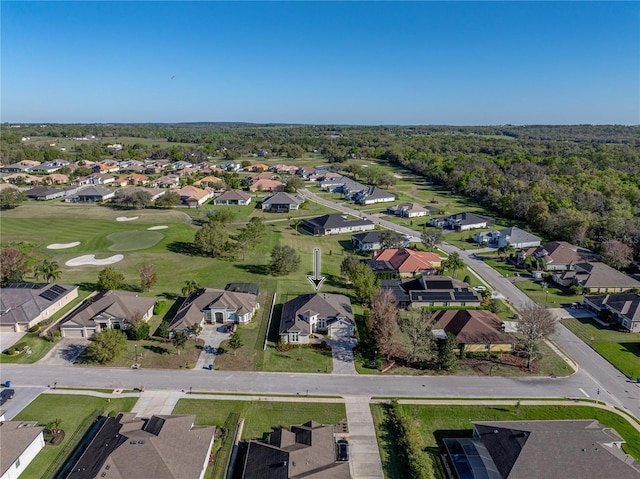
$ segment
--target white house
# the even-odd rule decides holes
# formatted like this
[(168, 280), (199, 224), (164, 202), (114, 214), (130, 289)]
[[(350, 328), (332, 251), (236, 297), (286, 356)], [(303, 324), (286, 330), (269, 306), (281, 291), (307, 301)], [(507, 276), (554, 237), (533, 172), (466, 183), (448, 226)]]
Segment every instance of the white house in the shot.
[(501, 247), (512, 246), (513, 248), (520, 249), (540, 246), (541, 242), (540, 238), (517, 227), (511, 227), (502, 230), (483, 233), (476, 233), (473, 237), (474, 241), (481, 244), (485, 243), (489, 246), (500, 248)]
[(43, 434), (44, 427), (38, 427), (37, 422), (15, 421), (6, 421), (0, 423), (0, 437), (2, 441), (0, 448), (0, 479), (17, 479), (45, 445)]

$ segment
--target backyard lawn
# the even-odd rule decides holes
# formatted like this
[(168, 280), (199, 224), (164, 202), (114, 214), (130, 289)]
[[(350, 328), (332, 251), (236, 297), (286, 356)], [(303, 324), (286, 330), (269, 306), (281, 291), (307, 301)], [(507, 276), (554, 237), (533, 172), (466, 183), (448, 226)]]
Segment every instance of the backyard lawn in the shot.
[(103, 410), (102, 415), (114, 414), (130, 411), (137, 401), (137, 397), (109, 399), (90, 396), (74, 395), (41, 394), (15, 417), (14, 420), (21, 421), (36, 421), (43, 426), (56, 419), (61, 419), (61, 428), (65, 433), (65, 437), (60, 445), (46, 445), (26, 469), (20, 477), (31, 478), (39, 478), (44, 476), (45, 472), (56, 470), (73, 450), (66, 446), (81, 438), (92, 423), (92, 419), (97, 411)]
[(607, 360), (628, 378), (635, 380), (640, 376), (640, 333), (632, 333), (616, 331), (606, 327), (591, 318), (567, 318), (560, 321), (564, 325)]
[[(500, 405), (496, 407), (471, 405), (459, 406), (435, 406), (400, 404), (399, 407), (403, 417), (415, 422), (425, 447), (424, 451), (431, 459), (434, 469), (436, 479), (446, 479), (439, 454), (442, 439), (446, 437), (471, 437), (472, 421), (515, 421), (540, 420), (596, 419), (604, 425), (615, 429), (627, 442), (623, 447), (626, 452), (634, 456), (636, 460), (640, 459), (640, 433), (623, 418), (610, 411), (583, 405), (541, 405), (531, 406), (527, 405), (511, 406)], [(402, 479), (408, 476), (399, 460), (398, 442), (390, 421), (389, 406), (384, 404), (371, 404), (385, 476), (388, 479)]]

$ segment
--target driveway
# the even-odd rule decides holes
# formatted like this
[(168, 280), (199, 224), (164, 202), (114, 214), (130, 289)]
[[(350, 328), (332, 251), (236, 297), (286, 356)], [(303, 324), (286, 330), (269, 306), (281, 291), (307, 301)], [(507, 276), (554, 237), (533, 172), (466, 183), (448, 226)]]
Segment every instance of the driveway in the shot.
[(86, 348), (90, 343), (89, 339), (73, 338), (63, 338), (52, 348), (47, 355), (37, 363), (52, 366), (72, 366), (74, 361)]
[(12, 382), (12, 387), (15, 391), (13, 398), (8, 400), (2, 405), (2, 409), (5, 410), (5, 419), (10, 421), (40, 394), (47, 391), (49, 388), (41, 387), (14, 387), (14, 384), (19, 377), (13, 378), (6, 378)]
[(349, 431), (350, 453), (350, 464), (351, 474), (354, 479), (384, 479), (382, 465), (370, 405), (370, 397), (352, 396), (344, 396)]
[(24, 332), (9, 332), (5, 333), (3, 332), (0, 336), (0, 351), (4, 351), (19, 341), (26, 333)]
[(355, 338), (346, 337), (342, 338), (327, 339), (327, 342), (332, 346), (332, 353), (333, 367), (332, 374), (344, 374), (357, 375), (354, 363), (353, 349), (355, 346), (356, 342)]
[(208, 368), (209, 365), (214, 363), (215, 356), (221, 343), (225, 340), (229, 339), (230, 334), (227, 330), (227, 324), (214, 324), (212, 325), (204, 325), (199, 338), (204, 340), (204, 347), (201, 353), (194, 369), (199, 370), (199, 369)]

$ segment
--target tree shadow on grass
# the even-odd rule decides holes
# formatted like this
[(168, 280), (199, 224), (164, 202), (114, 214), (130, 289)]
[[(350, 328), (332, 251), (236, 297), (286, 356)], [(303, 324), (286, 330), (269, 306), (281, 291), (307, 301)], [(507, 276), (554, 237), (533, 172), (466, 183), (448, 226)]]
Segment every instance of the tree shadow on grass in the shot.
[(180, 241), (173, 241), (167, 245), (167, 249), (172, 252), (191, 256), (195, 256), (200, 255), (200, 250), (191, 243)]
[(245, 271), (252, 274), (265, 275), (269, 274), (269, 265), (260, 265), (240, 264), (233, 265), (237, 268)]
[(152, 345), (144, 345), (143, 348), (144, 349), (148, 350), (156, 354), (170, 354), (170, 352), (168, 348), (160, 346)]

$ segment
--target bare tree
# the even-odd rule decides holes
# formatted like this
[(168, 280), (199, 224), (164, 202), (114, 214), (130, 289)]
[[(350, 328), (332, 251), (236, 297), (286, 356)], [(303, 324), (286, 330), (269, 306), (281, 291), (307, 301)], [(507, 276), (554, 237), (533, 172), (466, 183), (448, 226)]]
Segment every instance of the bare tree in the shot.
[(399, 351), (399, 332), (396, 302), (394, 295), (390, 290), (384, 289), (378, 289), (374, 295), (371, 304), (371, 309), (368, 321), (369, 328), (375, 337), (377, 348), (380, 354), (389, 362), (392, 356)]
[(536, 303), (529, 303), (520, 310), (521, 318), (517, 326), (517, 330), (523, 337), (524, 346), (527, 357), (527, 367), (530, 368), (532, 363), (535, 358), (535, 346), (541, 340), (551, 335), (555, 330), (556, 325), (555, 320), (551, 311)]
[(633, 249), (628, 245), (617, 240), (608, 240), (604, 246), (604, 257), (606, 262), (611, 266), (617, 269), (626, 268), (633, 259)]
[(432, 314), (428, 309), (411, 309), (400, 317), (400, 329), (405, 334), (407, 341), (404, 348), (411, 362), (424, 361), (431, 359), (434, 353), (433, 348), (435, 339), (432, 332), (431, 319)]

